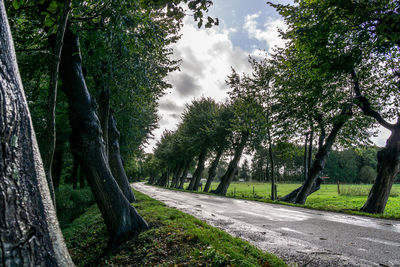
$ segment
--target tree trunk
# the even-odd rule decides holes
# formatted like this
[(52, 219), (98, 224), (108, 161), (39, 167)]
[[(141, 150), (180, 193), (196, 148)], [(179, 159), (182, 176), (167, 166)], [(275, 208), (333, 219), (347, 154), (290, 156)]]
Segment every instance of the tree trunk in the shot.
[(184, 162), (180, 162), (177, 166), (177, 167), (173, 175), (173, 180), (172, 178), (171, 186), (169, 187), (173, 188), (171, 187), (175, 188), (177, 185), (179, 181), (179, 178), (183, 170), (184, 164)]
[(71, 148), (78, 156), (80, 164), (84, 167), (85, 175), (106, 225), (110, 236), (110, 245), (112, 245), (118, 240), (130, 234), (138, 234), (139, 232), (148, 228), (147, 224), (125, 197), (120, 189), (113, 176), (109, 167), (99, 123), (96, 113), (96, 103), (90, 96), (86, 86), (82, 71), (82, 62), (79, 47), (79, 42), (77, 37), (71, 30), (67, 29), (64, 40), (64, 45), (60, 67), (60, 74), (64, 86), (62, 87), (68, 99), (69, 105), (70, 122), (73, 136), (71, 144)]
[(361, 211), (371, 213), (383, 213), (389, 197), (392, 186), (400, 170), (400, 127), (397, 127), (392, 133), (387, 142), (385, 148), (377, 153), (378, 164), (377, 169), (378, 173), (374, 183), (369, 194), (367, 201), (361, 209)]
[(79, 162), (77, 156), (73, 155), (73, 168), (71, 176), (71, 181), (73, 185), (73, 189), (76, 189), (77, 187), (77, 181), (79, 166)]
[(308, 156), (308, 161), (307, 165), (309, 169), (312, 163), (312, 154), (313, 148), (312, 146), (313, 142), (313, 138), (314, 134), (313, 130), (311, 130), (310, 135), (309, 141)]
[(377, 153), (378, 162), (377, 171), (377, 176), (369, 194), (367, 201), (361, 209), (361, 211), (373, 213), (383, 213), (393, 184), (396, 177), (399, 172), (400, 156), (400, 118), (399, 116), (396, 124), (391, 124), (382, 117), (381, 114), (372, 108), (371, 104), (367, 98), (361, 94), (361, 89), (355, 69), (351, 69), (351, 74), (354, 84), (355, 102), (363, 112), (364, 114), (373, 118), (383, 127), (391, 131), (391, 135), (387, 141), (385, 148)]
[(192, 160), (188, 160), (185, 165), (184, 170), (181, 177), (180, 178), (180, 182), (178, 187), (176, 188), (180, 189), (183, 189), (185, 181), (186, 178), (189, 170), (190, 166)]
[(122, 164), (121, 155), (120, 157), (119, 138), (120, 134), (116, 127), (116, 122), (112, 113), (110, 111), (108, 124), (109, 152), (109, 162), (111, 171), (121, 190), (124, 194), (128, 201), (132, 203), (136, 201), (135, 197), (129, 183), (126, 173)]
[[(108, 89), (103, 89), (105, 90), (101, 90), (100, 94), (98, 95), (97, 100), (99, 105), (97, 111), (103, 135), (103, 139), (105, 144), (105, 149), (107, 157), (108, 157), (110, 152), (108, 151), (110, 150), (109, 145), (110, 147), (109, 140), (109, 135), (110, 133), (109, 128), (110, 106), (110, 93)], [(98, 86), (99, 82), (95, 84)]]
[(216, 170), (218, 166), (220, 159), (224, 151), (225, 146), (220, 146), (217, 152), (217, 154), (214, 160), (211, 165), (211, 166), (209, 170), (209, 175), (206, 184), (204, 188), (204, 192), (208, 192), (214, 179), (216, 175)]
[(62, 142), (57, 142), (56, 149), (54, 155), (54, 161), (52, 166), (53, 170), (52, 172), (53, 174), (52, 176), (53, 180), (53, 184), (56, 191), (59, 187), (61, 174), (63, 164), (64, 150), (64, 144), (60, 143)]
[[(299, 191), (300, 191), (301, 187), (299, 187), (287, 195), (279, 199), (280, 201), (289, 202), (295, 202), (295, 200), (297, 196)], [(321, 184), (323, 180), (319, 177), (318, 177), (313, 184), (313, 185), (310, 191), (309, 195), (310, 195), (316, 191), (320, 189), (320, 184)]]
[(308, 176), (306, 180), (300, 188), (295, 198), (295, 199), (289, 197), (290, 194), (280, 199), (282, 200), (287, 199), (287, 202), (292, 202), (298, 204), (305, 204), (307, 197), (313, 192), (312, 190), (316, 184), (316, 180), (319, 174), (323, 169), (325, 165), (328, 154), (340, 130), (348, 119), (350, 118), (351, 111), (346, 108), (342, 110), (342, 111), (337, 120), (333, 125), (333, 127), (324, 144), (325, 134), (323, 129), (321, 134), (318, 151), (315, 157), (315, 159), (309, 171)]
[[(79, 174), (79, 185), (80, 189), (83, 189), (85, 186), (85, 170), (84, 172), (83, 167), (81, 164)], [(76, 188), (76, 183), (77, 183), (75, 179), (75, 186)]]
[(160, 186), (162, 182), (163, 179), (165, 178), (166, 174), (165, 172), (162, 172), (161, 175), (156, 181), (155, 185), (156, 185)]
[(202, 177), (202, 172), (203, 174), (206, 158), (207, 153), (207, 149), (205, 146), (201, 151), (199, 155), (197, 168), (196, 169), (194, 173), (188, 188), (186, 189), (189, 190), (197, 191)]
[(55, 210), (50, 193), (31, 120), (18, 69), (14, 47), (4, 5), (4, 1), (0, 1), (0, 160), (0, 263), (5, 266), (74, 266), (70, 257), (62, 236), (57, 219)]
[(58, 24), (53, 53), (53, 60), (50, 65), (50, 81), (48, 95), (47, 123), (46, 127), (47, 137), (46, 148), (43, 154), (45, 170), (50, 192), (55, 206), (55, 198), (52, 175), (52, 167), (54, 154), (56, 143), (56, 135), (55, 114), (57, 94), (57, 88), (59, 68), (60, 61), (63, 44), (63, 40), (71, 4), (71, 0), (65, 0), (64, 5), (60, 20)]
[(268, 139), (269, 149), (268, 147), (270, 160), (271, 170), (271, 175), (270, 173), (271, 181), (271, 200), (276, 200), (276, 196), (277, 194), (275, 191), (276, 187), (275, 183), (274, 166), (274, 161), (272, 149), (272, 142), (269, 127), (268, 130)]
[(165, 184), (162, 186), (167, 187), (168, 187), (169, 183), (171, 169), (169, 168), (167, 168), (167, 174)]
[(307, 132), (305, 136), (304, 151), (304, 174), (303, 172), (304, 176), (304, 180), (306, 180), (307, 176), (308, 168), (309, 164), (308, 166), (307, 154), (308, 138), (308, 134)]
[(228, 168), (226, 172), (221, 179), (221, 181), (216, 190), (212, 190), (211, 193), (213, 193), (221, 195), (226, 195), (227, 191), (228, 188), (233, 179), (235, 174), (237, 171), (237, 166), (240, 159), (249, 137), (249, 134), (250, 133), (246, 132), (242, 134), (241, 142), (237, 145), (233, 159), (230, 162)]
[(154, 174), (150, 174), (149, 181), (148, 179), (148, 184), (150, 184), (150, 185), (154, 184), (154, 183), (156, 179), (156, 175)]
[(156, 185), (164, 187), (166, 187), (168, 183), (169, 177), (168, 179), (169, 173), (169, 166), (164, 173), (163, 171), (161, 178), (157, 181)]

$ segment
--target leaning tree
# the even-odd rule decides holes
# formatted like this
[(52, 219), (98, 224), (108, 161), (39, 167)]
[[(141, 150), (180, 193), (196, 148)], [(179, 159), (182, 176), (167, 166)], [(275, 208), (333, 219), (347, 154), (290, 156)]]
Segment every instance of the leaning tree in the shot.
[(0, 1), (0, 108), (1, 112), (0, 121), (1, 142), (0, 153), (2, 159), (0, 163), (1, 170), (0, 181), (0, 246), (1, 250), (0, 261), (6, 266), (74, 266), (70, 257), (62, 236), (58, 223), (37, 144), (17, 65), (13, 42), (4, 6), (4, 1)]
[(238, 169), (238, 164), (246, 147), (249, 147), (251, 151), (262, 141), (265, 135), (267, 121), (265, 110), (262, 104), (262, 97), (263, 91), (260, 91), (255, 82), (250, 76), (244, 74), (241, 76), (234, 69), (229, 77), (226, 82), (232, 89), (230, 96), (231, 105), (233, 113), (233, 117), (230, 121), (231, 139), (230, 143), (232, 144), (233, 156), (224, 175), (221, 177), (221, 181), (216, 189), (211, 191), (213, 193), (222, 195), (226, 195), (228, 189)]
[(360, 210), (377, 214), (383, 212), (393, 183), (400, 170), (400, 149), (399, 88), (399, 56), (400, 38), (399, 31), (400, 19), (398, 15), (399, 11), (399, 0), (373, 2), (364, 1), (362, 2), (300, 1), (297, 6), (274, 5), (283, 16), (291, 29), (291, 37), (297, 48), (307, 52), (318, 65), (325, 70), (324, 74), (332, 77), (346, 75), (352, 83), (353, 102), (365, 116), (372, 118), (375, 122), (390, 131), (391, 135), (387, 141), (385, 148), (378, 152), (377, 176), (366, 203)]

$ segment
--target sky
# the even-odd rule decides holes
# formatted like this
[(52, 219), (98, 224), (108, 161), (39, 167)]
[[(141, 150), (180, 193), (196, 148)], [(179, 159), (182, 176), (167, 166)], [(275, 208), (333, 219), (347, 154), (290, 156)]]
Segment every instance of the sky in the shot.
[[(153, 131), (154, 138), (148, 140), (149, 144), (144, 148), (145, 152), (151, 152), (165, 129), (175, 130), (180, 120), (180, 116), (184, 109), (186, 103), (190, 103), (193, 99), (203, 97), (211, 97), (218, 101), (222, 101), (227, 97), (228, 87), (225, 83), (226, 78), (231, 72), (231, 66), (239, 73), (246, 72), (250, 74), (251, 70), (248, 60), (248, 55), (257, 56), (261, 55), (263, 50), (270, 52), (274, 46), (283, 46), (284, 42), (279, 36), (278, 29), (286, 29), (283, 19), (273, 8), (266, 4), (266, 0), (215, 0), (207, 15), (219, 18), (219, 26), (215, 26), (210, 29), (198, 29), (192, 17), (188, 16), (185, 18), (184, 25), (181, 31), (182, 37), (173, 47), (174, 53), (173, 58), (182, 60), (180, 70), (168, 75), (167, 80), (174, 87), (168, 90), (165, 95), (159, 101), (159, 113), (160, 117), (159, 128)], [(372, 140), (380, 146), (384, 145), (389, 133), (384, 131)], [(289, 0), (271, 1), (275, 3), (288, 4), (293, 2)]]

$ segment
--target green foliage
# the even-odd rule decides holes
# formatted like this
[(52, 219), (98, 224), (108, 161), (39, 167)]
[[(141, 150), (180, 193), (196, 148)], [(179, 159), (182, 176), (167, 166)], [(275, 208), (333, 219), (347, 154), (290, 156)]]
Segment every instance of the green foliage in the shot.
[(358, 180), (363, 183), (372, 183), (375, 179), (377, 175), (377, 173), (376, 169), (372, 168), (371, 166), (365, 165), (363, 165), (358, 174)]
[(93, 205), (95, 201), (89, 187), (82, 189), (72, 189), (72, 185), (60, 185), (59, 189), (55, 191), (56, 195), (57, 215), (61, 228), (65, 228), (76, 218), (86, 211), (87, 208)]
[(76, 220), (67, 228), (63, 232), (69, 250), (74, 261), (77, 266), (91, 265), (112, 266), (120, 266), (135, 265), (139, 266), (168, 265), (177, 265), (192, 266), (196, 265), (213, 266), (225, 266), (229, 265), (244, 266), (286, 266), (283, 261), (270, 254), (263, 252), (240, 239), (234, 238), (228, 234), (175, 209), (167, 208), (164, 204), (135, 191), (138, 202), (134, 204), (139, 213), (146, 219), (150, 226), (150, 230), (142, 233), (136, 238), (128, 241), (113, 255), (101, 256), (107, 244), (107, 233), (98, 210), (94, 205), (86, 213)]
[[(285, 51), (286, 55), (295, 55), (301, 64), (288, 65), (288, 69), (299, 74), (308, 73), (307, 77), (314, 84), (318, 81), (327, 82), (330, 89), (325, 94), (329, 100), (333, 95), (336, 99), (336, 103), (351, 102), (360, 106), (359, 99), (349, 98), (354, 85), (337, 86), (337, 84), (349, 79), (351, 70), (358, 70), (357, 78), (361, 86), (361, 94), (368, 99), (374, 110), (378, 111), (384, 118), (395, 120), (398, 116), (399, 99), (398, 90), (398, 73), (399, 43), (393, 40), (399, 40), (399, 33), (387, 28), (395, 21), (393, 14), (398, 14), (399, 1), (378, 1), (374, 2), (364, 1), (360, 2), (330, 1), (299, 1), (297, 6), (272, 4), (285, 19), (290, 29), (282, 35), (290, 41)], [(363, 132), (356, 134), (355, 130), (368, 126), (367, 119), (372, 123), (371, 118), (359, 118), (351, 121), (350, 125), (356, 125), (344, 130), (345, 136), (353, 136), (353, 142), (361, 138)], [(309, 85), (308, 79), (303, 84)], [(357, 111), (356, 116), (362, 116)], [(352, 143), (351, 139), (346, 141)], [(330, 102), (333, 107), (334, 102)]]

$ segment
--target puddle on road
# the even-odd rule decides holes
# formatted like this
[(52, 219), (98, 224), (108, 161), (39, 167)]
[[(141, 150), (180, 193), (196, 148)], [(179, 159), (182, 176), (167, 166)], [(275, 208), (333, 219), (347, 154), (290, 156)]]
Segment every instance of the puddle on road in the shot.
[(377, 229), (398, 232), (396, 233), (400, 233), (400, 223), (394, 222), (395, 221), (390, 221), (383, 223), (380, 221), (376, 221), (376, 219), (372, 218), (365, 218), (357, 217), (349, 215), (333, 215), (329, 214), (331, 215), (324, 215), (323, 218), (330, 221), (335, 222), (354, 225), (364, 227)]
[(304, 233), (290, 228), (282, 227), (278, 229), (281, 229), (279, 230), (290, 232), (299, 234), (303, 235), (307, 235)]
[(391, 246), (400, 247), (400, 243), (387, 240), (380, 239), (376, 238), (363, 237), (359, 237), (359, 239), (362, 239), (368, 241), (382, 244)]

